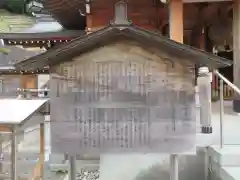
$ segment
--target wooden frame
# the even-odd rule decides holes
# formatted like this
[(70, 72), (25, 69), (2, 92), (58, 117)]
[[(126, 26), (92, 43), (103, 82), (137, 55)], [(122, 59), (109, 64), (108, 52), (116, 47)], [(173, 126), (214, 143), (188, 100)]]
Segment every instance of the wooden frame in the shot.
[[(0, 132), (9, 133), (11, 133), (11, 155), (12, 163), (11, 168), (11, 172), (12, 176), (11, 179), (13, 180), (17, 180), (18, 178), (16, 172), (17, 166), (16, 168), (17, 161), (16, 155), (17, 157), (17, 144), (16, 139), (17, 125), (0, 125)], [(38, 180), (43, 179), (44, 171), (44, 159), (45, 151), (44, 132), (44, 123), (41, 123), (40, 126), (40, 135), (39, 133), (40, 139), (40, 148), (39, 146), (40, 154), (39, 161), (36, 165), (33, 170), (33, 176), (28, 180)]]
[(44, 132), (44, 123), (41, 123), (40, 126), (40, 148), (39, 146), (40, 150), (40, 155), (39, 160), (33, 169), (32, 177), (29, 178), (29, 180), (38, 180), (43, 179), (44, 175), (44, 165), (45, 149)]
[[(17, 170), (17, 152), (18, 154), (17, 147), (17, 135), (19, 132), (23, 132), (26, 128), (33, 125), (40, 124), (40, 134), (39, 132), (40, 140), (39, 151), (40, 156), (38, 161), (33, 169), (32, 177), (29, 178), (29, 180), (38, 180), (43, 179), (44, 173), (44, 167), (45, 149), (45, 145), (44, 130), (45, 132), (44, 123), (44, 115), (42, 120), (33, 123), (31, 120), (31, 122), (27, 122), (30, 118), (38, 112), (48, 101), (49, 100), (43, 100), (43, 104), (39, 104), (40, 106), (34, 110), (35, 111), (26, 118), (19, 123), (14, 123), (8, 122), (10, 123), (4, 122), (0, 122), (0, 133), (10, 133), (11, 135), (11, 162), (12, 160), (11, 168), (12, 180), (17, 180), (18, 178), (16, 170)], [(21, 101), (19, 100), (18, 100), (16, 101)]]

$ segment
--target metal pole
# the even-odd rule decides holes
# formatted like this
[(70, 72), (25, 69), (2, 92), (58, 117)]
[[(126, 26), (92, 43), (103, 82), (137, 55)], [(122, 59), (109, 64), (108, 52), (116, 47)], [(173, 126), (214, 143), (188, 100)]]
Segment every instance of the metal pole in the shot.
[(223, 93), (224, 88), (223, 86), (224, 84), (222, 83), (224, 83), (222, 79), (220, 79), (220, 146), (222, 149), (223, 145), (223, 123), (224, 107), (224, 99), (223, 95), (224, 91)]
[(208, 180), (209, 175), (208, 177), (209, 173), (209, 158), (208, 147), (204, 147), (204, 168), (205, 166), (204, 170), (205, 176), (205, 180)]
[(0, 162), (0, 172), (2, 172), (3, 168), (3, 146), (4, 138), (2, 133), (0, 136), (0, 143), (1, 141), (0, 148), (0, 155), (1, 153)]
[(76, 156), (72, 155), (67, 156), (69, 157), (69, 180), (76, 180)]
[(211, 180), (212, 178), (211, 179), (212, 175), (212, 159), (210, 155), (209, 157), (209, 161), (207, 167), (208, 165), (208, 180)]
[(17, 166), (16, 167), (17, 162), (17, 139), (16, 132), (16, 128), (15, 124), (12, 128), (11, 141), (11, 179), (13, 180), (17, 180), (17, 170), (16, 172)]
[(171, 167), (170, 172), (170, 180), (176, 180), (180, 179), (178, 177), (178, 155), (174, 154), (171, 154), (170, 157), (170, 169)]

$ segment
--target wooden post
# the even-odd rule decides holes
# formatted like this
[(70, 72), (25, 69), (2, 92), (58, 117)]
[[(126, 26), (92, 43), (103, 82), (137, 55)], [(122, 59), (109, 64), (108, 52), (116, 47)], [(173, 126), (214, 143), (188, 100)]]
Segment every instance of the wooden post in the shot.
[(92, 32), (92, 16), (93, 15), (89, 14), (87, 15), (86, 16), (86, 28), (87, 34)]
[(33, 169), (32, 176), (27, 180), (43, 180), (44, 178), (44, 167), (45, 151), (45, 140), (44, 127), (44, 123), (41, 123), (40, 126), (40, 155), (39, 160), (36, 165)]
[(40, 156), (39, 160), (40, 166), (40, 179), (43, 179), (44, 175), (44, 167), (45, 151), (45, 140), (44, 127), (44, 123), (41, 123), (40, 126)]
[(200, 35), (199, 42), (199, 48), (203, 50), (205, 50), (205, 38), (206, 40), (205, 33), (205, 28), (202, 28), (199, 37)]
[[(2, 125), (0, 125), (0, 133), (5, 132), (11, 132), (12, 134), (12, 129), (10, 127)], [(0, 152), (2, 155), (3, 151), (3, 145), (4, 139), (2, 134), (0, 134)], [(1, 161), (0, 166), (0, 172), (2, 172), (2, 169), (3, 165)]]
[(17, 144), (18, 146), (17, 142), (16, 127), (16, 125), (13, 125), (12, 129), (11, 140), (11, 177), (12, 175), (11, 179), (13, 180), (17, 180), (18, 179), (17, 172)]
[(169, 23), (170, 37), (171, 39), (176, 41), (180, 43), (183, 43), (183, 37), (184, 33), (183, 26), (183, 4), (182, 0), (171, 0), (169, 3)]
[(91, 33), (92, 31), (92, 20), (91, 5), (91, 1), (90, 0), (86, 0), (85, 9), (86, 7), (86, 30), (87, 34)]
[[(183, 27), (183, 1), (181, 0), (170, 0), (169, 5), (169, 34), (171, 39), (180, 43), (183, 43), (184, 30)], [(170, 180), (177, 180), (179, 179), (178, 174), (178, 155), (176, 154), (171, 154), (170, 157)]]
[[(240, 31), (239, 33), (240, 27), (240, 21), (239, 23), (240, 17), (240, 0), (234, 0), (233, 13), (233, 55), (233, 65), (234, 73), (233, 71), (234, 79), (234, 83), (239, 89), (240, 87), (240, 37), (239, 39)], [(240, 113), (240, 95), (236, 93), (234, 95), (233, 106), (233, 110), (238, 113)]]

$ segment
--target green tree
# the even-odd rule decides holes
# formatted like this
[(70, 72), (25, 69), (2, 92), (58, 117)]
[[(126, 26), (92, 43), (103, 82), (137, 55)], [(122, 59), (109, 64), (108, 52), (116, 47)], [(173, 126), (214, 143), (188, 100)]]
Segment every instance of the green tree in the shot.
[(7, 0), (6, 3), (6, 7), (12, 11), (16, 13), (25, 13), (25, 7), (27, 3), (27, 0)]
[(41, 0), (6, 0), (6, 2), (5, 6), (10, 10), (15, 13), (22, 14), (32, 15), (32, 12), (41, 12), (43, 10), (43, 6)]
[(5, 48), (0, 48), (0, 53), (5, 54), (3, 55), (8, 55), (10, 51), (9, 49)]

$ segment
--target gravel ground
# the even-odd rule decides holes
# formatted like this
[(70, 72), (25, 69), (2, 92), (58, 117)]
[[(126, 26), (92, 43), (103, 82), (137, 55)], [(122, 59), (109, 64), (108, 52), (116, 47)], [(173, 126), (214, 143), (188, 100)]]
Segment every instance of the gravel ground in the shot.
[(99, 180), (99, 176), (100, 174), (99, 170), (95, 171), (91, 171), (90, 173), (90, 171), (86, 171), (82, 170), (82, 171), (77, 173), (76, 177), (78, 177), (75, 179), (80, 180)]

